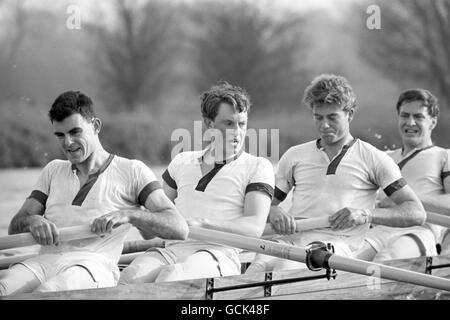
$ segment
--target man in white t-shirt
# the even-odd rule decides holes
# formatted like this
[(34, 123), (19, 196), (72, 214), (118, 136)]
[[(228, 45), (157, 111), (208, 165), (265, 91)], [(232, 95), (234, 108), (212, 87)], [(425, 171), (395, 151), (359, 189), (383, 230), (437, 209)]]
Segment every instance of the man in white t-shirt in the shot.
[[(403, 176), (419, 197), (425, 209), (431, 212), (449, 214), (450, 210), (450, 174), (449, 151), (434, 145), (431, 136), (432, 132), (436, 125), (439, 114), (439, 106), (437, 98), (426, 89), (408, 89), (399, 96), (396, 106), (398, 117), (398, 128), (402, 141), (402, 148), (387, 152), (400, 168)], [(418, 226), (407, 228), (395, 228), (377, 225), (370, 230), (366, 237), (366, 243), (357, 256), (362, 259), (379, 261), (437, 255), (436, 244), (440, 242), (444, 228), (436, 225), (427, 223), (422, 226)], [(381, 196), (378, 207), (387, 208), (393, 205), (391, 200)]]
[[(340, 76), (324, 74), (314, 79), (310, 85), (306, 88), (303, 101), (311, 108), (319, 139), (292, 147), (280, 159), (276, 175), (276, 187), (269, 218), (270, 223), (279, 234), (274, 240), (300, 246), (306, 246), (313, 242), (331, 243), (337, 254), (350, 257), (361, 247), (371, 222), (381, 224), (402, 227), (423, 224), (426, 216), (420, 201), (402, 177), (398, 167), (389, 156), (371, 145), (352, 136), (349, 127), (356, 110), (356, 98), (352, 88), (346, 79)], [(295, 262), (259, 254), (255, 258), (246, 273), (303, 267), (305, 265)], [(295, 218), (305, 218), (327, 216), (332, 227), (296, 233)], [(376, 194), (380, 187), (396, 205), (390, 208), (375, 209)], [(286, 212), (278, 206), (292, 189), (292, 207)]]
[[(30, 292), (42, 292), (116, 286), (119, 276), (117, 264), (121, 254), (124, 240), (130, 224), (138, 228), (144, 237), (157, 236), (172, 239), (186, 239), (188, 231), (187, 223), (164, 193), (159, 182), (151, 170), (140, 161), (131, 160), (110, 154), (101, 145), (98, 134), (101, 128), (101, 121), (94, 115), (92, 99), (80, 92), (69, 91), (62, 94), (55, 100), (49, 112), (54, 135), (68, 160), (53, 160), (45, 166), (32, 192), (19, 211), (13, 218), (9, 227), (9, 234), (30, 232), (38, 243), (42, 245), (39, 255), (13, 265), (6, 271), (0, 274), (0, 295), (5, 295)], [(59, 229), (64, 227), (91, 224), (92, 231), (104, 236), (95, 238), (59, 242)]]
[[(264, 230), (273, 194), (274, 176), (272, 165), (267, 159), (250, 155), (244, 151), (244, 139), (246, 134), (248, 113), (250, 108), (250, 100), (245, 90), (225, 82), (212, 87), (202, 95), (201, 109), (206, 128), (212, 131), (212, 141), (205, 150), (183, 152), (175, 156), (163, 175), (163, 186), (166, 193), (191, 226), (197, 226), (254, 237), (260, 237)], [(120, 283), (158, 282), (240, 274), (239, 249), (201, 241), (189, 240), (182, 242), (168, 243), (164, 249), (151, 249), (145, 254), (135, 259), (131, 265), (122, 271)]]

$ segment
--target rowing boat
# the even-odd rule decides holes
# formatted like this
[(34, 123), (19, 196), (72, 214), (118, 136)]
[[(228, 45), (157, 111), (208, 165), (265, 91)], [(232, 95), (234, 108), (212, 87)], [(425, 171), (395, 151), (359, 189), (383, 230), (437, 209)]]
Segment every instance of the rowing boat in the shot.
[[(422, 257), (413, 259), (397, 260), (386, 262), (383, 267), (404, 273), (433, 280), (432, 285), (438, 288), (408, 283), (412, 280), (403, 278), (402, 282), (377, 277), (376, 268), (372, 274), (360, 274), (339, 270), (344, 268), (340, 264), (343, 260), (339, 257), (329, 257), (329, 267), (318, 271), (302, 269), (225, 277), (199, 279), (161, 283), (128, 285), (108, 288), (45, 293), (33, 293), (10, 296), (3, 299), (93, 299), (122, 300), (131, 299), (135, 300), (152, 299), (325, 299), (450, 299), (450, 290), (448, 286), (450, 275), (450, 256), (437, 256), (435, 257)], [(220, 232), (209, 230), (191, 228), (191, 235), (195, 238), (209, 237), (208, 233), (212, 232), (217, 241), (222, 242)], [(302, 255), (302, 249), (281, 248), (281, 254), (291, 258), (295, 255)], [(259, 239), (246, 240), (247, 244), (253, 241), (274, 247), (264, 253), (273, 254), (277, 249), (277, 244)], [(235, 242), (240, 245), (239, 237), (232, 236)], [(380, 270), (379, 276), (386, 271)], [(338, 270), (334, 270), (333, 262)], [(428, 277), (432, 273), (434, 277)], [(224, 235), (229, 238), (229, 234)]]

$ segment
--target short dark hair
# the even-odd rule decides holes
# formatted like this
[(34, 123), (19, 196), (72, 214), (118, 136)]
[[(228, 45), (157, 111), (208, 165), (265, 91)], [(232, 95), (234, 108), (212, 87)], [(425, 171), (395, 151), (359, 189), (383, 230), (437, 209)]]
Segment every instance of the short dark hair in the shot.
[(59, 122), (72, 115), (77, 113), (84, 117), (85, 119), (90, 120), (95, 117), (93, 109), (93, 103), (90, 97), (84, 94), (79, 91), (67, 91), (58, 96), (55, 101), (54, 101), (48, 114), (51, 122), (55, 121)]
[(332, 74), (321, 74), (312, 80), (311, 84), (304, 91), (303, 101), (307, 106), (311, 108), (319, 106), (323, 104), (337, 104), (345, 111), (356, 110), (357, 104), (356, 96), (348, 80), (344, 77)]
[(423, 101), (423, 107), (426, 107), (430, 116), (436, 119), (439, 115), (440, 108), (438, 103), (438, 99), (429, 91), (425, 89), (419, 88), (414, 89), (409, 89), (400, 94), (397, 102), (396, 107), (398, 114), (400, 111), (400, 106), (406, 103), (417, 101)]
[(201, 97), (201, 108), (202, 116), (209, 119), (214, 120), (218, 113), (219, 107), (221, 103), (225, 103), (229, 104), (233, 107), (235, 111), (242, 112), (249, 112), (251, 106), (250, 97), (246, 90), (237, 86), (234, 86), (225, 81), (220, 81), (202, 94)]

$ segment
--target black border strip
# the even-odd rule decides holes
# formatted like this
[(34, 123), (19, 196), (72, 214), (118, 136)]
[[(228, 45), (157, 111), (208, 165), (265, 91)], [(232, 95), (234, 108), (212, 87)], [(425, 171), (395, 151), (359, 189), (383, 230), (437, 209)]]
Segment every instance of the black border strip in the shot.
[(274, 190), (273, 187), (266, 183), (256, 182), (258, 183), (251, 183), (246, 187), (245, 194), (252, 191), (260, 191), (267, 194), (270, 198), (271, 199), (273, 199), (274, 194)]
[(287, 196), (287, 193), (286, 193), (277, 187), (276, 186), (274, 192), (274, 196), (277, 200), (282, 201), (284, 201)]
[(357, 139), (353, 139), (349, 144), (343, 146), (343, 147), (339, 155), (333, 159), (333, 161), (329, 164), (326, 175), (333, 175), (335, 174), (339, 164), (351, 146), (355, 143)]
[(45, 207), (46, 207), (46, 202), (48, 198), (48, 195), (38, 190), (33, 190), (28, 198), (32, 198), (36, 200), (40, 203)]
[(100, 175), (101, 174), (105, 171), (112, 161), (115, 155), (111, 154), (110, 154), (107, 160), (103, 165), (96, 173), (89, 175), (87, 182), (81, 187), (77, 194), (72, 202), (72, 205), (81, 206), (85, 199), (86, 199), (87, 195), (92, 188), (95, 183)]
[(434, 147), (434, 145), (430, 145), (430, 146), (422, 148), (422, 149), (417, 150), (409, 156), (400, 161), (397, 165), (398, 165), (401, 170), (410, 160), (416, 156), (421, 152), (430, 148)]
[(155, 180), (149, 183), (143, 188), (139, 194), (138, 199), (138, 203), (141, 205), (145, 205), (145, 203), (149, 195), (154, 191), (158, 189), (162, 189), (161, 183), (160, 182)]
[(166, 169), (163, 174), (162, 177), (162, 178), (167, 184), (168, 185), (172, 188), (176, 190), (177, 190), (177, 185), (176, 183), (170, 175), (170, 172), (169, 174), (168, 169)]
[(393, 193), (407, 185), (407, 183), (405, 179), (403, 178), (401, 178), (396, 181), (392, 183), (385, 188), (383, 190), (388, 197), (390, 197)]

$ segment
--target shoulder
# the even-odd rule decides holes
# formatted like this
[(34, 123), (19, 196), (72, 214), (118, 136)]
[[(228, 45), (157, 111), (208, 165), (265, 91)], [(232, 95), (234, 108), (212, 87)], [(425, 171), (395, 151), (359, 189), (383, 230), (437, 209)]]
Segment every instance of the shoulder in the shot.
[(244, 152), (240, 157), (239, 161), (243, 161), (245, 162), (251, 166), (255, 166), (263, 168), (269, 168), (273, 170), (273, 167), (271, 162), (267, 159), (263, 157), (253, 155), (246, 152)]
[(317, 149), (317, 144), (316, 140), (314, 140), (308, 142), (290, 147), (282, 156), (281, 158), (285, 161), (292, 161), (296, 159), (298, 159), (305, 155), (310, 155), (310, 154), (313, 150)]
[(50, 172), (58, 171), (58, 170), (70, 168), (72, 164), (67, 160), (55, 159), (46, 164), (43, 169), (45, 171), (52, 171)]

